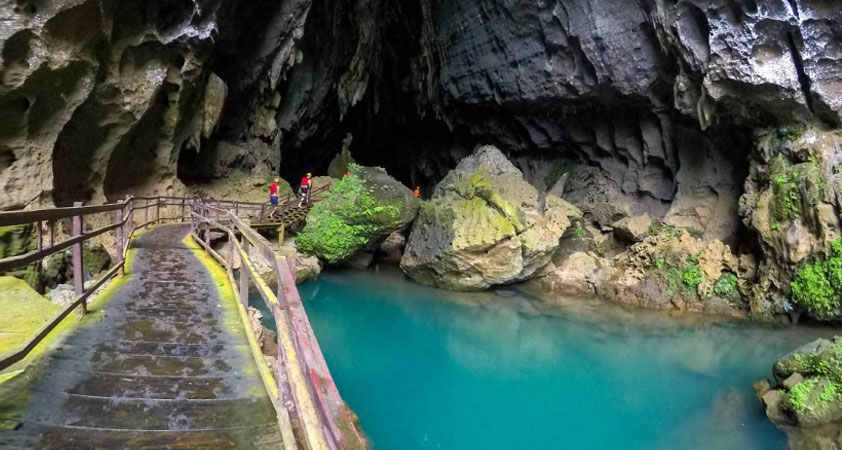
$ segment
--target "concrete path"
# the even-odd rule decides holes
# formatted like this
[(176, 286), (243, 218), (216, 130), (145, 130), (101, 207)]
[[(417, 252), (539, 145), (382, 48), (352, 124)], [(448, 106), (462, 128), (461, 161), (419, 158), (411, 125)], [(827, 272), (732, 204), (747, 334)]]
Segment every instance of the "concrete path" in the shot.
[(185, 226), (167, 226), (150, 230), (133, 243), (137, 249), (128, 279), (105, 305), (102, 319), (78, 328), (41, 363), (45, 374), (32, 388), (18, 430), (0, 432), (0, 448), (225, 448), (278, 448), (282, 446), (276, 415), (250, 352), (246, 335), (233, 299), (221, 297), (211, 276), (182, 241), (190, 229)]

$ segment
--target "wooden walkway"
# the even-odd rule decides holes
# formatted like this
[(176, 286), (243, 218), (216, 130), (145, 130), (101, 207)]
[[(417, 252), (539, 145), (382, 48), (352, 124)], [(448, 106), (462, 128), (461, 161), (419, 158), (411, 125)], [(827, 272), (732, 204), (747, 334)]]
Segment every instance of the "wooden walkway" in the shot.
[[(24, 408), (18, 415), (1, 419), (17, 422), (16, 429), (0, 431), (0, 448), (253, 448), (282, 448), (283, 444), (275, 410), (258, 372), (235, 301), (231, 296), (221, 295), (215, 281), (182, 240), (189, 233), (189, 225), (156, 227), (132, 243), (137, 250), (124, 283), (104, 307), (104, 318), (79, 327), (40, 363), (43, 376), (34, 384)], [(10, 414), (11, 408), (0, 399), (0, 414)]]

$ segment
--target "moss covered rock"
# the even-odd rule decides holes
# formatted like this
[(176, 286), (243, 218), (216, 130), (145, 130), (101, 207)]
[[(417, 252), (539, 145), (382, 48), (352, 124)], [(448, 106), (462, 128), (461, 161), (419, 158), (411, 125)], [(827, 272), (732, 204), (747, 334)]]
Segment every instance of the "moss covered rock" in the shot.
[[(20, 255), (32, 251), (36, 249), (35, 233), (37, 231), (33, 225), (17, 225), (0, 227), (0, 259)], [(40, 266), (38, 263), (33, 263), (24, 267), (11, 271), (6, 274), (23, 280), (31, 287), (39, 292), (43, 292), (43, 284)]]
[(494, 146), (480, 147), (472, 156), (462, 160), (456, 168), (448, 174), (436, 188), (431, 200), (423, 204), (419, 216), (414, 225), (401, 264), (403, 271), (420, 283), (456, 290), (475, 290), (528, 279), (548, 263), (564, 231), (570, 226), (571, 218), (581, 217), (581, 211), (559, 198), (549, 194), (542, 202), (536, 189), (524, 180), (521, 172)]
[(842, 443), (842, 436), (839, 432), (842, 427), (842, 337), (835, 337), (831, 339), (818, 339), (786, 355), (774, 364), (773, 371), (777, 384), (772, 391), (758, 392), (766, 409), (767, 415), (775, 424), (789, 435), (791, 448), (800, 449), (819, 449), (839, 447)]
[(340, 179), (322, 201), (315, 204), (307, 216), (306, 225), (294, 242), (301, 253), (317, 256), (328, 263), (338, 263), (348, 260), (358, 251), (374, 247), (389, 234), (410, 224), (417, 215), (419, 206), (418, 201), (409, 189), (388, 175), (383, 169), (364, 167), (351, 164), (351, 175)]

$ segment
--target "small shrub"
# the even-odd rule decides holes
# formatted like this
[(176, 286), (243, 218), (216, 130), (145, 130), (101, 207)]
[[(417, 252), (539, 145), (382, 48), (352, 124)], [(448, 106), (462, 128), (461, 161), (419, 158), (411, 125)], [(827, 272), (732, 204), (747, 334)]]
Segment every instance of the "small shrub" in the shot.
[(580, 226), (575, 230), (575, 236), (578, 238), (584, 238), (587, 236), (587, 232), (585, 228)]
[(682, 273), (681, 278), (683, 282), (688, 288), (695, 289), (704, 281), (704, 275), (701, 270), (697, 263), (692, 263), (684, 269)]
[(730, 272), (726, 272), (714, 283), (714, 292), (719, 296), (726, 299), (731, 298), (735, 292), (735, 289), (737, 285), (738, 279), (736, 275)]
[(832, 242), (832, 256), (826, 260), (807, 264), (798, 270), (790, 286), (794, 301), (814, 312), (824, 315), (834, 314), (842, 301), (842, 237)]

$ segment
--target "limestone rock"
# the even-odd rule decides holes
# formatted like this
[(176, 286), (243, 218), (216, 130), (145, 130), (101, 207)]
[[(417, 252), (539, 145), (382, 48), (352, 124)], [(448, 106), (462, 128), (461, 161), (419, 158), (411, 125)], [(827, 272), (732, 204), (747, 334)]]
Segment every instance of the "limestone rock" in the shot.
[(349, 169), (349, 166), (355, 162), (350, 152), (350, 145), (353, 138), (349, 133), (343, 141), (342, 147), (340, 151), (331, 161), (327, 172), (330, 177), (338, 179), (342, 178)]
[(323, 200), (315, 204), (308, 214), (305, 227), (296, 238), (296, 245), (301, 252), (316, 256), (330, 263), (339, 263), (347, 260), (362, 250), (375, 248), (388, 235), (412, 222), (418, 213), (419, 203), (408, 188), (392, 178), (382, 169), (351, 165), (351, 175), (340, 179)]
[(617, 237), (628, 242), (641, 242), (647, 234), (649, 229), (653, 223), (652, 218), (647, 214), (638, 216), (625, 218), (618, 221), (613, 224), (614, 232)]
[(718, 240), (706, 241), (687, 230), (663, 224), (654, 224), (643, 240), (631, 246), (627, 251), (613, 258), (612, 265), (615, 269), (605, 281), (601, 292), (607, 299), (615, 302), (656, 309), (674, 309), (723, 315), (744, 316), (748, 309), (746, 288), (751, 280), (739, 277), (740, 259), (730, 251), (730, 247)]
[(788, 434), (790, 447), (799, 450), (809, 450), (829, 448), (842, 444), (842, 436), (839, 432), (842, 421), (842, 397), (838, 394), (842, 388), (840, 381), (842, 374), (842, 338), (837, 336), (830, 340), (820, 339), (801, 347), (781, 358), (774, 364), (773, 372), (780, 385), (760, 396), (768, 417), (779, 428)]
[(817, 298), (821, 290), (806, 292), (800, 295), (792, 290), (792, 284), (803, 271), (834, 256), (833, 244), (842, 234), (842, 227), (835, 212), (842, 206), (842, 189), (836, 167), (842, 159), (842, 134), (837, 131), (828, 132), (799, 125), (767, 130), (759, 133), (757, 146), (752, 154), (750, 170), (740, 204), (740, 213), (746, 226), (758, 234), (763, 261), (757, 268), (762, 289), (755, 290), (752, 301), (753, 311), (757, 316), (768, 318), (775, 314), (807, 314), (817, 320), (832, 320), (842, 318), (842, 302), (835, 298), (825, 301)]
[[(528, 287), (544, 292), (548, 292), (565, 297), (580, 298), (596, 298), (603, 284), (612, 271), (607, 260), (586, 252), (575, 252), (564, 258), (557, 267), (553, 262), (547, 266), (534, 278), (527, 282)], [(541, 296), (546, 299), (550, 296)]]
[(386, 238), (377, 250), (376, 256), (379, 261), (396, 264), (399, 264), (404, 252), (406, 246), (407, 238), (403, 231), (395, 231)]
[(527, 279), (548, 263), (571, 219), (582, 216), (577, 209), (560, 198), (548, 196), (542, 206), (535, 188), (524, 181), (520, 171), (494, 146), (479, 147), (472, 156), (464, 159), (436, 187), (431, 201), (423, 204), (420, 214), (413, 227), (401, 264), (403, 271), (418, 282), (454, 290), (476, 290)]

